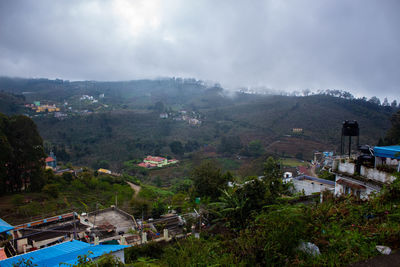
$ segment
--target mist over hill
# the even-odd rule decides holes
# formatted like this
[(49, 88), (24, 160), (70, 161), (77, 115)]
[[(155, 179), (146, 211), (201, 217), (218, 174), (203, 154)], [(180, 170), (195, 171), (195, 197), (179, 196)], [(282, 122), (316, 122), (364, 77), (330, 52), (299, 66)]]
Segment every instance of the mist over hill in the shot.
[[(116, 168), (120, 168), (123, 161), (140, 158), (148, 154), (154, 154), (182, 158), (200, 150), (214, 151), (222, 155), (246, 155), (250, 143), (256, 141), (260, 143), (264, 152), (277, 154), (281, 156), (300, 156), (305, 159), (310, 159), (314, 150), (337, 150), (340, 142), (340, 133), (341, 125), (344, 120), (358, 120), (360, 127), (360, 143), (377, 144), (379, 138), (384, 136), (390, 125), (389, 118), (397, 108), (345, 95), (338, 97), (322, 93), (303, 96), (257, 94), (250, 94), (243, 92), (228, 92), (216, 84), (211, 86), (195, 79), (168, 78), (164, 79), (115, 82), (80, 81), (74, 82), (59, 80), (37, 79), (18, 79), (2, 77), (0, 81), (1, 101), (0, 111), (8, 114), (27, 113), (34, 119), (44, 140), (47, 150), (56, 150), (61, 161), (90, 165), (100, 160), (107, 160)], [(61, 108), (62, 117), (56, 117), (52, 113), (40, 114), (30, 113), (23, 109), (23, 104), (33, 103), (35, 101), (56, 105)], [(176, 141), (182, 143), (183, 151), (177, 152), (170, 144)], [(301, 133), (293, 133), (293, 128), (301, 129)], [(167, 118), (161, 118), (159, 114), (166, 114)], [(81, 99), (85, 95), (89, 99)]]

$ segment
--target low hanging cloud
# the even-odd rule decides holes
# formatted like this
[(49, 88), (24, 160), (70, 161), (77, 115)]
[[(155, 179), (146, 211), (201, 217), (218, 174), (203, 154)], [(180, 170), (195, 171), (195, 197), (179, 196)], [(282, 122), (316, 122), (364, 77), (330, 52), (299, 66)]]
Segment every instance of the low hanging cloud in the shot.
[(274, 0), (268, 1), (250, 1), (118, 0), (112, 1), (94, 0), (90, 1), (66, 0), (57, 1), (47, 0), (0, 0), (0, 75), (27, 77), (44, 77), (77, 80), (126, 80), (172, 76), (191, 77), (219, 82), (225, 88), (252, 87), (265, 87), (277, 90), (320, 89), (332, 88), (346, 90), (358, 95), (398, 98), (400, 90), (400, 32), (397, 28), (400, 24), (400, 2), (396, 0), (377, 1), (369, 0), (349, 0), (326, 1), (317, 0), (291, 1)]

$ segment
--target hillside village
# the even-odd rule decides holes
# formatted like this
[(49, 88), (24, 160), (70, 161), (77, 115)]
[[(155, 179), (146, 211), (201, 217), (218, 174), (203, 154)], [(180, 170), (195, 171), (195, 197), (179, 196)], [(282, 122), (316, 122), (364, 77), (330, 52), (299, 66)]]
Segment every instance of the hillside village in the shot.
[[(143, 218), (139, 219), (119, 208), (116, 204), (108, 208), (98, 209), (88, 212), (72, 212), (26, 222), (16, 225), (11, 225), (0, 219), (0, 231), (3, 247), (0, 251), (1, 266), (10, 266), (24, 259), (31, 258), (34, 264), (45, 265), (64, 259), (66, 263), (73, 263), (73, 257), (84, 254), (89, 249), (94, 254), (89, 257), (96, 259), (102, 255), (102, 251), (106, 251), (121, 261), (126, 262), (123, 251), (131, 246), (142, 246), (151, 241), (156, 242), (167, 242), (178, 239), (187, 238), (193, 234), (198, 237), (200, 231), (207, 231), (211, 224), (201, 224), (201, 228), (196, 228), (192, 220), (196, 220), (204, 216), (205, 207), (197, 213), (196, 208), (188, 213), (177, 213), (174, 209), (163, 215), (158, 219), (147, 218), (144, 222)], [(321, 169), (328, 169), (335, 177), (334, 181), (306, 175), (301, 172), (308, 169), (298, 168), (299, 176), (294, 177), (293, 173), (287, 172), (281, 177), (283, 184), (292, 184), (292, 193), (298, 196), (289, 202), (293, 205), (300, 203), (307, 205), (320, 202), (329, 201), (329, 194), (341, 199), (345, 195), (351, 195), (359, 199), (368, 199), (369, 195), (379, 193), (385, 185), (392, 183), (396, 178), (393, 173), (400, 170), (400, 146), (385, 146), (365, 149), (349, 156), (339, 155), (335, 156), (330, 153), (315, 153), (323, 156), (314, 161), (312, 165), (319, 165)], [(139, 166), (148, 168), (155, 167), (164, 167), (171, 164), (177, 164), (177, 160), (170, 160), (160, 157), (147, 156)], [(46, 165), (57, 173), (56, 156), (53, 154), (46, 158)], [(230, 186), (239, 188), (248, 184), (233, 184), (229, 181)], [(50, 254), (52, 250), (60, 251), (57, 255), (58, 260)], [(106, 169), (98, 173), (111, 174)], [(264, 180), (264, 176), (257, 178)], [(369, 161), (365, 162), (366, 157)]]
[[(112, 259), (127, 264), (138, 262), (137, 252), (163, 265), (171, 254), (182, 255), (182, 252), (170, 252), (182, 246), (203, 258), (199, 261), (227, 265), (262, 263), (280, 265), (287, 261), (292, 265), (328, 265), (332, 263), (343, 265), (377, 256), (385, 251), (398, 249), (396, 234), (400, 232), (397, 220), (397, 179), (399, 171), (399, 147), (389, 145), (399, 143), (392, 133), (397, 124), (393, 124), (386, 137), (381, 140), (374, 139), (371, 146), (359, 145), (371, 131), (354, 121), (337, 122), (335, 145), (323, 143), (312, 134), (312, 127), (302, 125), (298, 119), (291, 122), (272, 138), (264, 134), (270, 130), (239, 122), (220, 112), (195, 111), (181, 105), (165, 105), (160, 101), (152, 105), (129, 110), (104, 94), (79, 94), (59, 102), (41, 101), (19, 103), (38, 124), (46, 136), (53, 126), (55, 139), (42, 139), (36, 129), (35, 122), (24, 116), (3, 116), (2, 130), (9, 141), (8, 159), (4, 173), (15, 173), (19, 179), (12, 180), (7, 176), (0, 176), (4, 185), (0, 209), (2, 245), (1, 256), (5, 267), (27, 259), (28, 255), (38, 266), (74, 262), (77, 257), (92, 252), (91, 258), (99, 262)], [(272, 242), (271, 249), (284, 243), (284, 258), (256, 257), (262, 251), (262, 255), (279, 255), (282, 251), (264, 251), (268, 248), (253, 244), (253, 249), (235, 246), (231, 241), (239, 244)], [(363, 100), (359, 102), (372, 110), (395, 112), (397, 109), (372, 105)], [(31, 147), (31, 157), (15, 157), (13, 153)], [(337, 237), (338, 233), (356, 242), (352, 245), (343, 245)], [(209, 253), (200, 249), (210, 245), (220, 257), (209, 258)], [(101, 154), (93, 151), (101, 137), (107, 141), (101, 145)], [(117, 149), (116, 157), (110, 159), (104, 149)], [(23, 133), (12, 131), (14, 125), (27, 125)], [(348, 252), (343, 258), (337, 259), (338, 246)], [(132, 137), (131, 128), (118, 128), (116, 123), (124, 127), (131, 123), (137, 136)], [(155, 249), (155, 245), (159, 254), (146, 254), (147, 248)], [(53, 251), (59, 251), (56, 257), (47, 256)], [(355, 235), (347, 230), (359, 227)], [(81, 160), (85, 154), (91, 165)], [(363, 211), (348, 213), (349, 208)], [(293, 236), (285, 236), (285, 232), (295, 232)], [(281, 220), (287, 220), (285, 229), (281, 224)], [(20, 160), (26, 161), (22, 170)], [(109, 252), (112, 256), (103, 256), (104, 252)], [(362, 248), (363, 253), (354, 253)], [(243, 134), (233, 135), (240, 130)]]
[(299, 266), (400, 267), (400, 30), (399, 1), (319, 1), (188, 1), (130, 0), (50, 1), (46, 0), (24, 1), (0, 0), (0, 267), (106, 267)]

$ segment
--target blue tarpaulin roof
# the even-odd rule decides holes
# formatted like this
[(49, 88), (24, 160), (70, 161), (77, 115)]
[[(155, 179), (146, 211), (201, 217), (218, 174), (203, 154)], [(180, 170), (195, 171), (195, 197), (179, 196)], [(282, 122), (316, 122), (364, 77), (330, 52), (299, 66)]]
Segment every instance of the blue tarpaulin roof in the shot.
[(15, 228), (0, 218), (0, 233), (6, 232), (13, 229)]
[(390, 158), (395, 159), (400, 159), (400, 146), (384, 146), (380, 147), (374, 147), (374, 155), (380, 157)]
[[(57, 266), (61, 263), (71, 264), (71, 265), (76, 264), (79, 256), (86, 255), (93, 259), (99, 257), (104, 254), (121, 250), (130, 246), (118, 245), (92, 245), (81, 241), (73, 240), (31, 252), (13, 257), (2, 261), (0, 261), (0, 266), (5, 267), (12, 266), (17, 263), (22, 259), (30, 259), (34, 265), (35, 264), (39, 267), (50, 267)], [(88, 255), (89, 251), (92, 253)]]

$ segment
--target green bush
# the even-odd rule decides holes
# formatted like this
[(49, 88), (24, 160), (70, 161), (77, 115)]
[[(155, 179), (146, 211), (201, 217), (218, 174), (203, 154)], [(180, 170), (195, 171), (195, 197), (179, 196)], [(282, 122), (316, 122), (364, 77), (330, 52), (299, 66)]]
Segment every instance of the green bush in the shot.
[(83, 183), (78, 179), (74, 180), (73, 180), (71, 184), (73, 189), (78, 191), (79, 192), (83, 193), (88, 191), (88, 189), (84, 183)]
[(173, 245), (167, 247), (164, 252), (162, 256), (162, 263), (168, 266), (236, 266), (240, 266), (240, 263), (236, 262), (236, 258), (230, 253), (225, 251), (224, 244), (217, 240), (209, 240), (201, 239), (189, 238), (186, 240), (180, 241)]
[(242, 259), (251, 265), (266, 266), (282, 266), (287, 264), (289, 260), (295, 256), (297, 248), (301, 240), (308, 241), (307, 230), (307, 218), (305, 208), (299, 207), (284, 206), (268, 213), (264, 213), (258, 216), (254, 222), (246, 229), (241, 232), (238, 238), (232, 241), (231, 248), (238, 257), (245, 257)]
[(11, 201), (14, 206), (18, 206), (22, 205), (24, 200), (24, 196), (20, 194), (17, 194), (13, 195), (13, 196)]
[(37, 202), (32, 202), (28, 204), (20, 207), (18, 209), (19, 213), (23, 215), (24, 216), (28, 217), (35, 216), (41, 214), (43, 210), (42, 209), (41, 205)]
[(57, 184), (47, 184), (42, 188), (42, 192), (48, 196), (52, 198), (58, 198), (59, 194), (59, 188)]
[(146, 244), (141, 246), (133, 246), (125, 250), (125, 260), (127, 264), (136, 262), (139, 258), (143, 257), (148, 258), (153, 258), (159, 259), (162, 255), (164, 251), (164, 246), (166, 246), (156, 242), (150, 242)]

